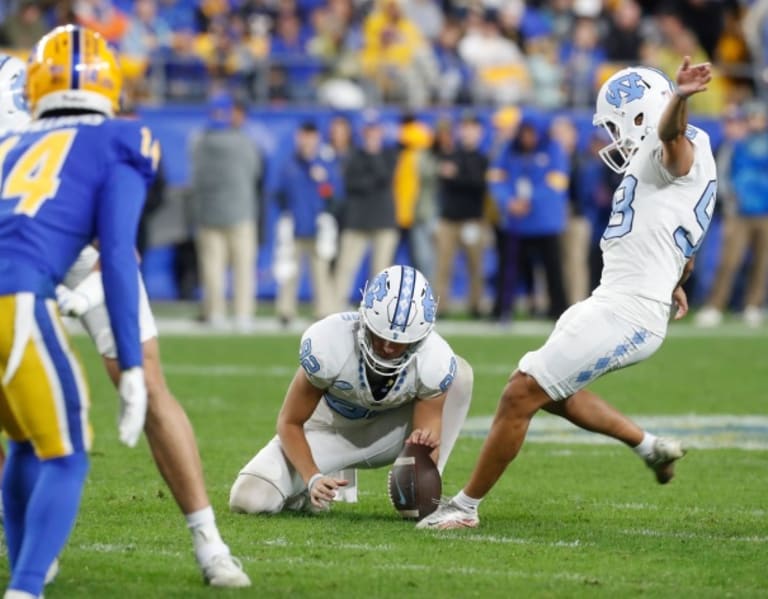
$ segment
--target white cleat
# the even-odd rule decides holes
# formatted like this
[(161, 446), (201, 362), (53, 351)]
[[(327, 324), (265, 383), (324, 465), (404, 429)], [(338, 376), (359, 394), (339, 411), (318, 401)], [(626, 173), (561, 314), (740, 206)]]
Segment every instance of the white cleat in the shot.
[(243, 571), (241, 561), (227, 553), (223, 553), (214, 556), (202, 567), (203, 575), (206, 582), (210, 585), (216, 587), (239, 588), (252, 586), (249, 576)]
[(696, 315), (694, 321), (696, 326), (704, 328), (711, 328), (719, 326), (722, 322), (723, 318), (722, 312), (713, 307), (703, 307)]
[(447, 530), (467, 528), (476, 528), (479, 524), (479, 517), (476, 510), (467, 510), (457, 505), (451, 500), (447, 501), (441, 501), (436, 511), (422, 519), (416, 525), (417, 529)]
[(744, 321), (747, 326), (751, 328), (755, 328), (760, 327), (763, 321), (763, 314), (762, 310), (758, 307), (754, 306), (748, 306), (744, 309), (742, 317)]
[(674, 439), (659, 437), (654, 443), (653, 450), (653, 454), (645, 460), (646, 464), (654, 471), (658, 484), (665, 484), (672, 480), (674, 476), (674, 463), (686, 454), (686, 450), (680, 441)]

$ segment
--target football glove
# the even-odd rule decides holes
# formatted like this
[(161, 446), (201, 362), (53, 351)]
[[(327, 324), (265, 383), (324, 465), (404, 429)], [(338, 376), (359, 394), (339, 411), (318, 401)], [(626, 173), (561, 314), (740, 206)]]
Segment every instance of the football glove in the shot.
[(97, 270), (88, 274), (74, 289), (70, 289), (63, 285), (57, 286), (56, 291), (57, 301), (60, 312), (64, 315), (74, 317), (80, 317), (91, 309), (103, 303), (104, 297), (101, 272)]
[(121, 442), (130, 447), (135, 447), (144, 427), (148, 400), (143, 368), (135, 367), (122, 371), (118, 387), (121, 405), (118, 426), (119, 438)]

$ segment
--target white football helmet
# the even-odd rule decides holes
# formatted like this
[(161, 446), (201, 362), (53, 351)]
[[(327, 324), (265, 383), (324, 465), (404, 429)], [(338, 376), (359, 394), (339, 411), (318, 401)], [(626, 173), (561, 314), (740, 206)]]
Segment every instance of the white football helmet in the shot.
[(615, 172), (622, 173), (626, 170), (632, 157), (647, 134), (656, 128), (668, 101), (674, 92), (674, 84), (665, 74), (658, 70), (648, 67), (629, 67), (621, 70), (608, 79), (602, 86), (598, 94), (593, 122), (594, 126), (603, 126), (611, 139), (611, 143), (601, 149), (599, 153), (603, 161)]
[(26, 124), (30, 119), (26, 100), (24, 93), (27, 72), (25, 63), (16, 57), (0, 54), (0, 129), (12, 128)]
[[(410, 266), (396, 265), (384, 269), (365, 285), (359, 311), (361, 323), (358, 335), (358, 341), (366, 364), (372, 371), (384, 376), (393, 376), (402, 371), (415, 356), (418, 347), (434, 328), (436, 317), (437, 303), (430, 285), (422, 273)], [(397, 343), (410, 344), (404, 354), (394, 359), (385, 359), (375, 353), (372, 346), (371, 335)]]

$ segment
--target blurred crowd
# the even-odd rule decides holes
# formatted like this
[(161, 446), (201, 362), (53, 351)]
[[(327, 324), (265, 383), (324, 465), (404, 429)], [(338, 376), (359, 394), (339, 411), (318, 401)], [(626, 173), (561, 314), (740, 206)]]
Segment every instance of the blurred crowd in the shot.
[[(204, 320), (216, 326), (226, 321), (223, 278), (228, 269), (227, 255), (234, 261), (245, 256), (245, 267), (232, 266), (235, 322), (247, 330), (254, 310), (254, 262), (259, 247), (271, 250), (271, 270), (277, 285), (275, 313), (286, 325), (298, 315), (299, 281), (309, 277), (313, 315), (319, 318), (359, 302), (360, 281), (398, 259), (415, 265), (434, 284), (440, 314), (507, 321), (516, 318), (556, 318), (571, 304), (587, 297), (599, 282), (602, 265), (599, 243), (610, 216), (612, 197), (621, 177), (604, 165), (597, 152), (607, 141), (598, 128), (581, 140), (571, 116), (523, 111), (512, 106), (481, 113), (471, 108), (430, 122), (405, 111), (393, 122), (371, 108), (354, 120), (339, 112), (322, 124), (308, 117), (296, 126), (290, 150), (272, 168), (272, 176), (266, 179), (244, 146), (255, 146), (242, 129), (242, 116), (231, 98), (222, 95), (211, 103), (212, 121), (195, 142), (193, 170), (207, 180), (193, 179), (191, 191), (196, 209)], [(695, 277), (688, 283), (694, 305), (704, 306), (696, 320), (702, 326), (718, 325), (729, 306), (737, 306), (750, 326), (761, 325), (768, 279), (768, 138), (765, 104), (754, 101), (725, 108), (722, 137), (716, 148), (719, 167), (719, 199), (709, 245), (710, 259), (702, 259), (699, 273), (717, 269), (715, 280), (701, 286)], [(218, 262), (212, 264), (211, 226), (221, 237)], [(456, 293), (457, 264), (467, 281)], [(253, 231), (261, 223), (261, 243), (253, 247)], [(221, 107), (232, 108), (232, 121), (221, 114)], [(245, 249), (232, 235), (250, 241)], [(739, 276), (746, 262), (746, 276)]]
[[(598, 86), (621, 65), (643, 63), (671, 74), (683, 54), (715, 65), (710, 92), (691, 99), (692, 113), (721, 120), (723, 142), (718, 141), (719, 201), (712, 234), (717, 276), (705, 286), (697, 321), (702, 326), (718, 325), (729, 306), (737, 306), (750, 326), (762, 323), (768, 273), (768, 135), (764, 110), (768, 77), (768, 0), (676, 0), (641, 2), (634, 0), (50, 0), (10, 0), (0, 4), (0, 45), (24, 57), (36, 40), (57, 24), (79, 22), (100, 32), (118, 49), (131, 105), (177, 101), (208, 103), (209, 121), (192, 143), (189, 191), (194, 209), (194, 237), (180, 249), (179, 286), (184, 297), (202, 288), (202, 319), (216, 327), (227, 321), (227, 273), (231, 271), (234, 321), (243, 331), (251, 327), (257, 284), (254, 267), (261, 247), (271, 248), (278, 317), (287, 324), (297, 316), (303, 269), (309, 272), (315, 317), (345, 308), (357, 299), (361, 263), (376, 273), (402, 254), (434, 283), (442, 315), (457, 311), (504, 321), (521, 314), (554, 318), (597, 286), (601, 265), (599, 245), (618, 180), (596, 154), (605, 141), (596, 130), (586, 136), (576, 131), (572, 114), (592, 110)], [(330, 107), (335, 115), (326, 124), (307, 118), (297, 125), (288, 157), (275, 160), (246, 133), (249, 106), (285, 103)], [(468, 273), (467, 291), (455, 298), (452, 287), (457, 263)], [(400, 117), (393, 123), (370, 106), (397, 105)]]
[(739, 100), (766, 85), (768, 0), (530, 0), (186, 0), (7, 0), (1, 7), (0, 45), (24, 51), (54, 25), (77, 21), (100, 32), (119, 50), (131, 92), (143, 101), (196, 100), (205, 98), (213, 85), (236, 88), (252, 101), (318, 103), (340, 108), (355, 108), (393, 102), (413, 109), (429, 105), (533, 103), (542, 108), (591, 107), (596, 89), (619, 64), (642, 63), (669, 72), (683, 55), (689, 54), (695, 62), (712, 61), (716, 68), (712, 86), (721, 93), (703, 95), (693, 101), (695, 113), (718, 115), (726, 102)]

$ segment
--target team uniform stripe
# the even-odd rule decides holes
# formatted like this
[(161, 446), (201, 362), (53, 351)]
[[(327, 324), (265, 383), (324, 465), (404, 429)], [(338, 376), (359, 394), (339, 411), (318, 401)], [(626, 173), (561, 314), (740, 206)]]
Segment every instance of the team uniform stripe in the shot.
[(399, 329), (404, 333), (409, 322), (410, 314), (413, 302), (413, 298), (416, 278), (414, 268), (407, 266), (402, 266), (400, 284), (398, 295), (398, 301), (394, 317), (390, 327), (392, 329)]
[(57, 398), (56, 406), (61, 435), (69, 446), (70, 451), (85, 451), (88, 445), (86, 432), (83, 428), (81, 420), (81, 412), (84, 408), (77, 381), (68, 356), (69, 351), (66, 345), (62, 346), (56, 334), (46, 303), (45, 299), (40, 298), (36, 300), (35, 311), (35, 317), (50, 361), (55, 371), (60, 387), (60, 398)]
[(71, 37), (71, 81), (72, 89), (80, 89), (80, 73), (77, 68), (80, 63), (81, 57), (81, 40), (82, 28), (77, 27), (72, 29), (70, 33)]
[(83, 438), (86, 449), (90, 449), (93, 437), (93, 433), (89, 419), (90, 401), (90, 393), (84, 371), (77, 356), (71, 348), (59, 317), (55, 302), (49, 301), (46, 306), (53, 328), (55, 334), (59, 344), (65, 351), (65, 356), (72, 372), (80, 401), (79, 419), (80, 421), (80, 430), (84, 432)]

